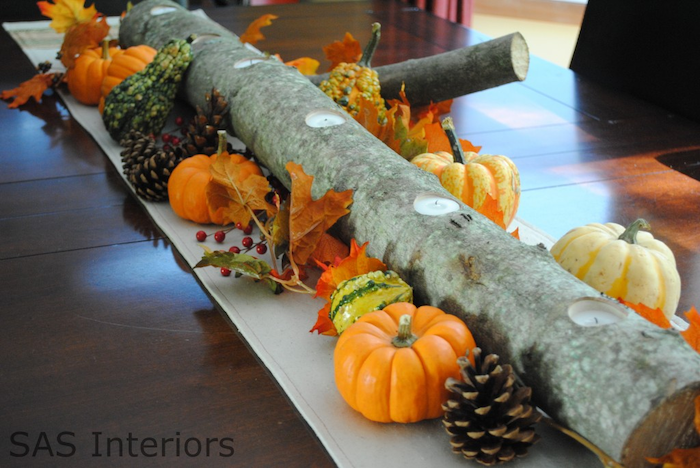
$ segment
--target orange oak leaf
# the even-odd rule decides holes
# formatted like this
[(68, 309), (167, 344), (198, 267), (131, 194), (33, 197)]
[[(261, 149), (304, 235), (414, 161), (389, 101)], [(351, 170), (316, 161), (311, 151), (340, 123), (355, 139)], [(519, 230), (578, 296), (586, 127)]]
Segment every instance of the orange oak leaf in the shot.
[(671, 328), (671, 324), (660, 308), (653, 309), (641, 303), (635, 304), (628, 302), (621, 298), (618, 298), (618, 301), (635, 311), (636, 313), (650, 322), (664, 329)]
[(43, 93), (53, 85), (56, 74), (50, 73), (48, 74), (39, 74), (35, 75), (30, 79), (22, 83), (16, 88), (9, 90), (1, 91), (0, 98), (6, 100), (14, 98), (12, 102), (8, 106), (8, 108), (16, 108), (26, 103), (32, 96), (36, 102), (40, 102)]
[(335, 68), (340, 63), (355, 63), (359, 61), (362, 56), (362, 49), (360, 43), (348, 32), (346, 32), (343, 41), (336, 41), (322, 48), (326, 58), (332, 63), (328, 69), (329, 71)]
[(285, 62), (285, 65), (294, 67), (298, 69), (302, 75), (315, 75), (321, 63), (312, 58), (308, 57), (302, 57), (291, 61)]
[[(681, 334), (685, 340), (689, 343), (691, 347), (700, 353), (700, 314), (694, 306), (684, 314), (690, 323), (689, 328), (684, 331)], [(698, 428), (698, 432), (700, 435), (700, 409), (696, 414), (696, 425)]]
[(498, 201), (494, 197), (487, 193), (484, 203), (479, 207), (475, 208), (478, 212), (486, 217), (505, 230), (506, 227), (503, 218), (503, 212), (498, 205)]
[(265, 14), (260, 17), (251, 23), (243, 34), (239, 38), (242, 43), (248, 43), (253, 45), (261, 40), (265, 39), (264, 35), (260, 31), (261, 28), (272, 24), (272, 21), (278, 18), (278, 16), (271, 14)]
[(298, 265), (305, 265), (316, 248), (324, 233), (340, 218), (350, 212), (347, 208), (352, 202), (352, 189), (341, 192), (330, 190), (322, 197), (317, 200), (312, 200), (311, 191), (313, 177), (306, 174), (303, 170), (302, 166), (293, 162), (288, 162), (286, 168), (290, 175), (292, 182), (289, 221), (289, 251), (292, 258)]
[(381, 260), (367, 256), (365, 252), (368, 242), (359, 247), (354, 239), (351, 239), (350, 254), (342, 260), (338, 259), (329, 267), (321, 266), (324, 270), (316, 285), (316, 293), (315, 297), (320, 297), (328, 301), (324, 307), (318, 312), (317, 320), (310, 332), (316, 331), (320, 334), (331, 336), (337, 336), (337, 332), (333, 323), (329, 316), (331, 296), (338, 286), (342, 282), (360, 275), (374, 271), (384, 271), (388, 268)]
[(271, 191), (269, 183), (265, 177), (255, 174), (251, 174), (240, 164), (233, 162), (232, 157), (226, 153), (222, 153), (210, 167), (212, 178), (205, 190), (208, 206), (213, 214), (212, 219), (223, 219), (222, 224), (241, 223), (245, 226), (251, 222), (253, 210), (264, 210), (270, 215), (277, 209), (265, 200), (266, 195)]
[[(425, 126), (425, 137), (428, 142), (428, 151), (432, 153), (439, 151), (443, 151), (452, 153), (452, 149), (446, 134), (440, 122), (433, 122)], [(475, 146), (469, 140), (459, 139), (461, 145), (465, 153), (472, 152), (477, 153), (481, 150), (481, 146)]]
[(453, 101), (454, 100), (450, 99), (436, 103), (431, 102), (429, 105), (420, 107), (415, 111), (419, 118), (421, 119), (427, 116), (431, 117), (431, 122), (439, 122), (442, 115), (450, 113)]
[(349, 254), (349, 249), (347, 245), (335, 237), (327, 233), (324, 233), (311, 256), (316, 263), (327, 264), (332, 264), (337, 258), (340, 259), (347, 257)]
[(310, 331), (312, 334), (315, 330), (319, 335), (337, 336), (338, 334), (334, 324), (329, 316), (330, 312), (330, 302), (327, 302), (322, 309), (318, 310), (317, 320), (313, 327)]
[(64, 33), (71, 27), (77, 24), (87, 22), (94, 18), (98, 13), (94, 4), (85, 9), (83, 0), (55, 0), (55, 4), (47, 1), (40, 1), (36, 3), (39, 8), (42, 15), (52, 19), (50, 26), (58, 33)]
[[(696, 468), (700, 467), (700, 447), (693, 448), (683, 449), (676, 448), (669, 453), (659, 458), (646, 457), (646, 460), (651, 463), (659, 464), (663, 464), (663, 468)], [(700, 395), (694, 399), (695, 409), (695, 416), (694, 418), (695, 428), (698, 434), (700, 434)]]
[(85, 50), (99, 47), (103, 40), (109, 33), (110, 27), (107, 23), (105, 16), (94, 17), (90, 21), (76, 24), (70, 27), (66, 33), (60, 50), (61, 62), (68, 70), (72, 67), (77, 57)]

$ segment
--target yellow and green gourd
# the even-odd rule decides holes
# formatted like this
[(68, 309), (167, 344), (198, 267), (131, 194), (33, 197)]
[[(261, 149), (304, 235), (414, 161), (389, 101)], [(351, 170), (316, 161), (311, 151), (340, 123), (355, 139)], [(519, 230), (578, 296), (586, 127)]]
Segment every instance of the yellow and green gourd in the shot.
[(397, 273), (389, 271), (376, 271), (357, 276), (340, 283), (337, 288), (331, 296), (331, 305), (329, 315), (339, 335), (363, 315), (374, 310), (380, 310), (390, 304), (398, 302), (413, 302), (412, 288), (401, 279)]
[(328, 79), (321, 82), (319, 88), (349, 113), (354, 116), (358, 114), (361, 97), (366, 99), (375, 104), (379, 114), (378, 118), (380, 122), (384, 121), (386, 113), (386, 105), (380, 93), (381, 89), (377, 72), (371, 68), (370, 63), (379, 42), (381, 26), (375, 22), (372, 26), (372, 37), (364, 49), (361, 59), (356, 63), (340, 62), (331, 72)]

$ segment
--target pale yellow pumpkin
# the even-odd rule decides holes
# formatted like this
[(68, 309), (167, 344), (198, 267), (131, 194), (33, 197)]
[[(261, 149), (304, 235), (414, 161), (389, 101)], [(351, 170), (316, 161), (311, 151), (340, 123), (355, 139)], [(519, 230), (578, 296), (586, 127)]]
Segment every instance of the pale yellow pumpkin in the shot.
[(680, 298), (681, 283), (674, 256), (670, 248), (662, 242), (654, 238), (651, 233), (639, 230), (640, 228), (649, 229), (649, 225), (641, 219), (631, 224), (627, 229), (616, 223), (593, 223), (572, 229), (554, 244), (551, 250), (552, 255), (561, 266), (589, 285), (615, 299), (623, 299), (632, 304), (643, 304), (653, 309), (660, 308), (668, 319), (674, 315)]

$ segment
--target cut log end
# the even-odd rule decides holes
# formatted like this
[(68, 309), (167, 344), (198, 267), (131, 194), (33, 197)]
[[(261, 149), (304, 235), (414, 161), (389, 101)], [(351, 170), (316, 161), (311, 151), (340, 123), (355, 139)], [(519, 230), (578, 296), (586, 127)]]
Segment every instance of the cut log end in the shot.
[[(644, 457), (660, 457), (670, 452), (675, 448), (688, 448), (700, 446), (700, 435), (696, 432), (694, 422), (694, 401), (700, 394), (700, 385), (678, 391), (665, 401), (653, 407), (645, 419), (640, 422), (637, 428), (631, 435), (625, 445), (621, 462), (626, 467), (640, 467), (649, 466)], [(668, 384), (673, 387), (674, 382)]]
[(513, 72), (519, 81), (524, 81), (527, 75), (529, 67), (529, 49), (527, 43), (522, 35), (518, 32), (513, 34), (511, 46), (511, 52), (513, 68)]

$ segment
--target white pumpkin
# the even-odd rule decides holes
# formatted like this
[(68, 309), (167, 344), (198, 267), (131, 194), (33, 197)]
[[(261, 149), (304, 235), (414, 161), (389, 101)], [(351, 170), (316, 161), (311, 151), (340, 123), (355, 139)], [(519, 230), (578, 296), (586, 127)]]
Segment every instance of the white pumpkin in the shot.
[(662, 242), (654, 238), (651, 233), (639, 230), (640, 228), (649, 229), (649, 225), (644, 220), (638, 219), (626, 229), (621, 225), (613, 223), (600, 224), (594, 223), (572, 229), (553, 245), (551, 254), (562, 267), (589, 285), (615, 299), (622, 299), (632, 304), (643, 304), (653, 309), (661, 308), (665, 316), (670, 319), (675, 313), (680, 297), (681, 283), (673, 252)]

